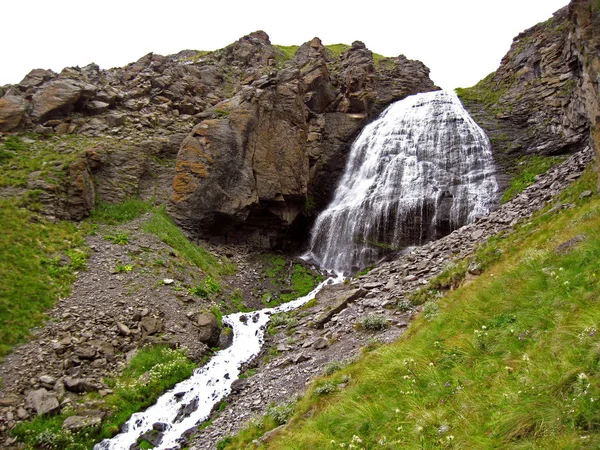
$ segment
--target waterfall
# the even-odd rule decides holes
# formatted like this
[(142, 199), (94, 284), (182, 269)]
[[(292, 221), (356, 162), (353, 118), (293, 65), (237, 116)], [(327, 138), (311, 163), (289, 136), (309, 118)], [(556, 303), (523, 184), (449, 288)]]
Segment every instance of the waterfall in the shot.
[(483, 131), (474, 121), (453, 92), (437, 91), (408, 97), (389, 106), (378, 119), (366, 127), (353, 144), (344, 174), (329, 206), (319, 215), (313, 228), (308, 256), (324, 268), (338, 271), (351, 272), (374, 263), (391, 250), (397, 250), (441, 237), (481, 216), (488, 214), (496, 199), (498, 188), (489, 140)]

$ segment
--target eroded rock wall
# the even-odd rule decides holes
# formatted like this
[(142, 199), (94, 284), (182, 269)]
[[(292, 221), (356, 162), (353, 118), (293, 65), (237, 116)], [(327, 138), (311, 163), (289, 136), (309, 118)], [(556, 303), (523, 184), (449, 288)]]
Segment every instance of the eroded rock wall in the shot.
[(260, 65), (247, 67), (247, 75), (233, 96), (217, 104), (204, 121), (195, 126), (184, 142), (178, 155), (172, 200), (169, 205), (169, 212), (179, 224), (193, 234), (205, 237), (216, 237), (224, 242), (242, 240), (261, 247), (274, 248), (290, 241), (299, 241), (307, 235), (309, 225), (315, 214), (327, 205), (341, 175), (351, 143), (363, 126), (392, 102), (411, 94), (438, 89), (428, 77), (429, 71), (423, 64), (403, 57), (382, 59), (376, 64), (372, 53), (360, 42), (356, 42), (338, 58), (316, 38), (302, 45), (290, 60), (283, 63), (269, 57), (275, 52), (266, 35), (254, 33), (233, 44), (227, 55), (236, 55), (230, 62), (234, 68), (241, 53), (246, 61), (269, 61), (267, 67)]
[(472, 88), (457, 90), (466, 107), (489, 136), (500, 171), (501, 187), (506, 187), (507, 181), (515, 165), (515, 159), (524, 155), (548, 155), (569, 154), (582, 149), (591, 142), (596, 149), (600, 148), (599, 116), (600, 111), (598, 101), (599, 96), (600, 8), (594, 0), (572, 0), (570, 4), (555, 13), (552, 18), (529, 29), (515, 37), (510, 50), (502, 60), (498, 69)]

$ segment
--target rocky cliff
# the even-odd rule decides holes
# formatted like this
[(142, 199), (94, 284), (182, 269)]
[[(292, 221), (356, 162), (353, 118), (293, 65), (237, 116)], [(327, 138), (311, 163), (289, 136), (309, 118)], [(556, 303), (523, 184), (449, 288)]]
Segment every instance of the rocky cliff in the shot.
[(490, 138), (501, 175), (501, 185), (505, 188), (516, 157), (526, 155), (553, 155), (570, 153), (583, 149), (589, 142), (591, 128), (596, 129), (595, 120), (598, 110), (598, 3), (590, 0), (577, 0), (555, 13), (552, 18), (529, 29), (518, 35), (497, 70), (472, 88), (456, 90), (465, 105)]
[(356, 42), (338, 56), (316, 38), (298, 48), (290, 59), (283, 61), (279, 50), (272, 46), (264, 33), (253, 33), (223, 50), (217, 57), (225, 59), (233, 70), (245, 69), (245, 75), (235, 87), (232, 95), (214, 106), (186, 138), (179, 152), (169, 211), (179, 224), (194, 234), (202, 236), (218, 236), (226, 241), (242, 240), (263, 247), (277, 247), (287, 240), (298, 240), (306, 236), (311, 217), (328, 203), (345, 163), (351, 142), (366, 123), (392, 102), (414, 93), (436, 89), (428, 76), (428, 69), (419, 62), (408, 60), (404, 57), (378, 59), (361, 42)]
[(46, 70), (33, 70), (19, 84), (0, 88), (0, 132), (30, 131), (57, 139), (76, 134), (96, 139), (81, 149), (71, 177), (88, 180), (84, 188), (69, 190), (78, 197), (74, 200), (44, 182), (37, 183), (42, 190), (47, 212), (58, 217), (80, 219), (90, 212), (95, 197), (112, 203), (134, 195), (162, 200), (170, 199), (169, 212), (176, 221), (194, 235), (228, 241), (242, 240), (263, 247), (276, 247), (286, 240), (305, 237), (311, 218), (327, 204), (343, 168), (351, 142), (365, 124), (392, 102), (414, 93), (438, 89), (429, 78), (429, 71), (422, 63), (400, 56), (388, 59), (372, 53), (361, 42), (325, 47), (317, 37), (299, 47), (272, 46), (267, 34), (259, 30), (216, 52), (184, 51), (172, 56), (147, 55), (123, 68), (101, 70), (95, 65), (65, 69), (59, 74)]

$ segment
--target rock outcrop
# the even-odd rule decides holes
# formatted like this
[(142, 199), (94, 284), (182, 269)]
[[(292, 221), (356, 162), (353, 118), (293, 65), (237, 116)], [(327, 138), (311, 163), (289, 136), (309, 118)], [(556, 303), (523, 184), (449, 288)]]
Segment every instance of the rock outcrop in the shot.
[(556, 12), (552, 18), (529, 29), (518, 35), (497, 70), (472, 88), (457, 90), (466, 107), (490, 138), (501, 175), (501, 187), (506, 187), (507, 175), (513, 170), (515, 158), (525, 155), (549, 155), (568, 154), (581, 150), (590, 143), (590, 136), (598, 149), (600, 141), (596, 121), (600, 111), (598, 104), (598, 76), (600, 65), (598, 58), (600, 19), (600, 11), (596, 2), (589, 0), (573, 0), (570, 5)]
[(381, 59), (376, 64), (372, 53), (360, 42), (355, 42), (338, 58), (316, 38), (302, 45), (288, 61), (282, 61), (278, 49), (272, 46), (265, 33), (254, 33), (243, 38), (222, 52), (232, 66), (246, 64), (246, 76), (232, 97), (217, 103), (204, 120), (195, 127), (185, 140), (179, 152), (169, 211), (179, 224), (193, 234), (205, 237), (218, 236), (224, 241), (244, 240), (260, 247), (273, 248), (298, 235), (305, 236), (310, 218), (328, 203), (343, 168), (351, 142), (365, 124), (390, 103), (414, 93), (437, 89), (428, 77), (428, 69), (422, 64), (402, 57)]
[(360, 42), (326, 48), (317, 37), (297, 48), (272, 45), (267, 34), (259, 30), (222, 49), (212, 52), (185, 51), (169, 56), (150, 54), (122, 68), (102, 70), (94, 63), (82, 68), (66, 68), (61, 73), (39, 69), (33, 70), (19, 84), (0, 87), (0, 132), (32, 131), (41, 136), (81, 135), (97, 139), (79, 150), (78, 161), (61, 185), (34, 179), (32, 187), (42, 191), (41, 200), (46, 214), (61, 218), (80, 219), (88, 214), (95, 198), (112, 203), (137, 195), (162, 201), (171, 198), (169, 212), (178, 223), (194, 235), (202, 237), (216, 236), (225, 241), (245, 241), (261, 247), (275, 248), (286, 239), (305, 235), (311, 218), (328, 203), (352, 141), (365, 124), (392, 102), (414, 93), (436, 89), (424, 64), (403, 57), (385, 58), (375, 55)]

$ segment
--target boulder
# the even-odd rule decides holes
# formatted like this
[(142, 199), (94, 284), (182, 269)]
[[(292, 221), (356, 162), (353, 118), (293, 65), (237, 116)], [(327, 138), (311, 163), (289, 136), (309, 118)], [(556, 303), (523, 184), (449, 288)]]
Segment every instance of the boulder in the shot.
[(63, 381), (65, 387), (68, 391), (76, 393), (94, 392), (99, 390), (102, 387), (91, 381), (86, 379), (69, 377), (65, 377)]
[(46, 389), (42, 388), (31, 392), (27, 395), (26, 400), (27, 405), (35, 410), (38, 415), (48, 414), (50, 413), (57, 412), (60, 408), (58, 399), (55, 394), (49, 393)]
[(31, 114), (34, 119), (40, 120), (44, 120), (54, 114), (65, 113), (71, 112), (75, 103), (79, 100), (84, 89), (82, 83), (72, 80), (56, 80), (48, 83), (34, 95), (32, 100), (33, 108)]
[(144, 332), (148, 335), (152, 335), (157, 333), (163, 330), (164, 325), (162, 319), (147, 316), (141, 319), (141, 327)]
[(204, 343), (211, 347), (218, 345), (219, 341), (220, 332), (217, 321), (216, 317), (211, 313), (199, 313), (196, 319), (196, 324), (198, 328), (198, 337), (199, 341)]
[(16, 406), (20, 404), (21, 400), (19, 396), (14, 394), (8, 394), (0, 398), (0, 407), (12, 407)]
[(8, 95), (0, 98), (0, 132), (9, 131), (17, 127), (21, 122), (25, 114), (25, 104), (22, 98), (15, 96), (10, 96)]

